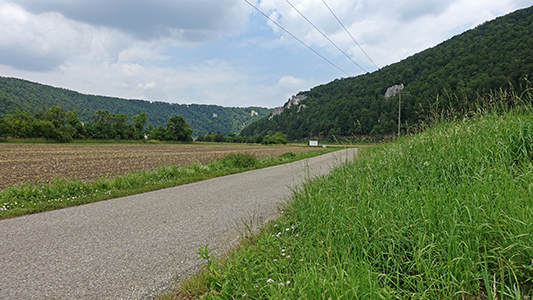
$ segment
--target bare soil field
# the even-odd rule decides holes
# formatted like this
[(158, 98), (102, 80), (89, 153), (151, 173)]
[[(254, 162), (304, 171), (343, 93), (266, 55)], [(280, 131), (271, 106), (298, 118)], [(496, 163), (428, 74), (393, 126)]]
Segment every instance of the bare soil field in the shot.
[(142, 145), (73, 145), (51, 144), (0, 144), (0, 188), (4, 188), (10, 185), (27, 182), (43, 182), (58, 177), (76, 178), (83, 181), (106, 175), (122, 175), (134, 170), (152, 170), (163, 165), (188, 165), (196, 162), (205, 163), (235, 153), (248, 153), (260, 158), (276, 156), (289, 152), (297, 153), (312, 150), (308, 147), (271, 146), (231, 145)]

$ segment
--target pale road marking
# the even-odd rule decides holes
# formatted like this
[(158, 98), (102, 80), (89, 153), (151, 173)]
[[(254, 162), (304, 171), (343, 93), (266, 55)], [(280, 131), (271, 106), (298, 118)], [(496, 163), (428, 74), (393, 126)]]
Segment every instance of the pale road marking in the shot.
[(0, 221), (0, 299), (149, 299), (162, 290), (170, 287), (175, 276), (183, 276), (198, 269), (198, 248), (207, 244), (218, 253), (222, 253), (236, 243), (238, 235), (238, 223), (249, 220), (254, 216), (266, 220), (271, 219), (277, 214), (277, 204), (289, 198), (293, 189), (311, 176), (328, 173), (332, 167), (354, 158), (357, 153), (357, 149), (348, 149), (293, 163), (242, 173), (142, 194)]

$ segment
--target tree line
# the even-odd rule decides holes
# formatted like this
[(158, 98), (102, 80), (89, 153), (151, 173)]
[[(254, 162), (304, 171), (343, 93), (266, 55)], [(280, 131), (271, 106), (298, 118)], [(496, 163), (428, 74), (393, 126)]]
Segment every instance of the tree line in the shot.
[[(97, 110), (91, 117), (91, 122), (81, 122), (76, 111), (64, 111), (58, 106), (53, 106), (46, 111), (33, 114), (19, 110), (15, 110), (0, 119), (0, 138), (42, 138), (62, 142), (71, 142), (75, 140), (89, 139), (104, 140), (151, 140), (189, 142), (193, 141), (193, 131), (182, 116), (174, 115), (166, 122), (166, 126), (155, 127), (149, 123), (148, 115), (144, 112), (129, 118), (124, 114), (111, 113), (107, 110)], [(207, 142), (248, 143), (279, 144), (287, 144), (287, 139), (283, 133), (278, 133), (245, 137), (230, 133), (225, 136), (219, 131), (212, 131), (205, 135), (199, 135), (197, 140)]]
[(287, 144), (288, 140), (286, 135), (280, 132), (273, 133), (269, 133), (265, 135), (244, 136), (231, 133), (225, 136), (220, 132), (216, 132), (212, 131), (205, 135), (199, 135), (196, 140), (199, 142), (207, 142), (230, 143), (252, 143), (269, 145), (274, 144)]
[(174, 115), (167, 122), (167, 126), (155, 127), (148, 123), (148, 117), (146, 113), (141, 113), (130, 118), (123, 114), (110, 113), (106, 110), (98, 110), (91, 117), (92, 122), (81, 122), (76, 111), (64, 111), (58, 106), (53, 106), (46, 111), (34, 114), (18, 110), (13, 111), (0, 118), (0, 137), (25, 138), (43, 138), (63, 142), (70, 142), (77, 139), (122, 140), (142, 140), (147, 138), (165, 141), (174, 141), (191, 142), (193, 131), (181, 116)]

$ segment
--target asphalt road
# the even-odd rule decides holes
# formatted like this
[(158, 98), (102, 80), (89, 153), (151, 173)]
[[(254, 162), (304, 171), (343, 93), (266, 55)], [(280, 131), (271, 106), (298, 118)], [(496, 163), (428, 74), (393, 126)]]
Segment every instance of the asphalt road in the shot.
[(328, 173), (332, 167), (356, 156), (356, 149), (348, 149), (289, 164), (242, 173), (142, 194), (48, 212), (0, 221), (0, 299), (149, 299), (170, 287), (175, 276), (182, 277), (198, 269), (198, 248), (207, 244), (218, 254), (223, 253), (236, 243), (242, 228), (242, 222), (259, 221), (264, 223), (277, 215), (277, 204), (288, 199), (294, 188), (311, 176)]

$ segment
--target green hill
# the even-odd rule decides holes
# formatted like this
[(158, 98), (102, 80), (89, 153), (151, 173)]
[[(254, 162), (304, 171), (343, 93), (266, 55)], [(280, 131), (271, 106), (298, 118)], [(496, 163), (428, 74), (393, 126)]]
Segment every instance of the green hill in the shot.
[(86, 122), (91, 120), (91, 116), (98, 110), (107, 110), (112, 113), (125, 114), (129, 117), (145, 112), (148, 116), (149, 122), (156, 127), (160, 125), (166, 126), (166, 122), (174, 115), (182, 116), (194, 131), (194, 135), (205, 134), (211, 131), (219, 131), (225, 135), (229, 133), (238, 133), (245, 126), (271, 113), (272, 109), (257, 107), (240, 108), (193, 104), (189, 105), (160, 102), (153, 102), (141, 100), (129, 100), (111, 97), (88, 95), (65, 89), (53, 87), (15, 78), (0, 77), (0, 117), (16, 109), (29, 112), (33, 114), (46, 111), (51, 107), (55, 105), (66, 111), (76, 110), (80, 120)]
[(416, 126), (426, 121), (432, 112), (446, 110), (464, 114), (474, 106), (478, 95), (501, 89), (511, 89), (520, 94), (529, 84), (528, 80), (533, 74), (533, 6), (483, 24), (436, 46), (372, 73), (350, 78), (343, 78), (298, 94), (300, 101), (290, 101), (286, 103), (281, 113), (270, 117), (265, 117), (242, 130), (240, 134), (246, 136), (261, 135), (279, 131), (284, 133), (292, 140), (313, 137), (328, 138), (359, 135), (387, 135), (397, 131), (398, 113), (398, 96), (385, 98), (386, 90), (396, 85), (405, 85), (403, 91), (410, 94), (402, 96), (401, 111), (401, 126), (403, 131), (412, 126)]

